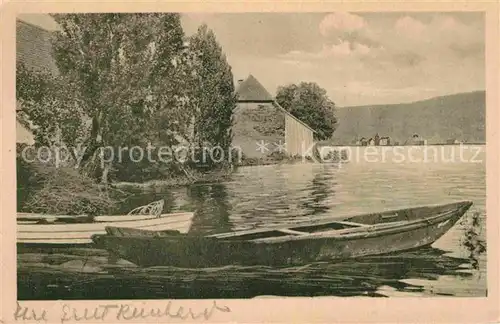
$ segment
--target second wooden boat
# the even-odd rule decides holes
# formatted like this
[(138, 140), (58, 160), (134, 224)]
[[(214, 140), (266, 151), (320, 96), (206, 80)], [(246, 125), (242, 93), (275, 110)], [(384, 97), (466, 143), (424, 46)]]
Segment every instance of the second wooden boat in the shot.
[(202, 236), (186, 235), (171, 231), (150, 231), (139, 229), (106, 227), (107, 235), (94, 235), (92, 238), (97, 247), (103, 248), (117, 256), (141, 266), (209, 267), (235, 264), (242, 265), (259, 265), (278, 266), (302, 264), (317, 261), (360, 257), (408, 250), (430, 245), (447, 232), (464, 214), (471, 206), (473, 202), (463, 201), (440, 205), (418, 207), (332, 219), (319, 219), (305, 223), (288, 225), (265, 229), (259, 229)]
[(136, 208), (126, 215), (105, 215), (92, 217), (84, 215), (79, 216), (51, 215), (24, 213), (18, 213), (17, 218), (17, 243), (27, 246), (58, 245), (62, 246), (69, 245), (92, 244), (91, 236), (95, 234), (106, 234), (105, 230), (106, 226), (117, 226), (125, 228), (132, 228), (148, 230), (173, 230), (183, 233), (187, 233), (191, 226), (194, 213), (190, 212), (166, 213), (162, 213), (164, 201), (160, 200), (147, 205)]

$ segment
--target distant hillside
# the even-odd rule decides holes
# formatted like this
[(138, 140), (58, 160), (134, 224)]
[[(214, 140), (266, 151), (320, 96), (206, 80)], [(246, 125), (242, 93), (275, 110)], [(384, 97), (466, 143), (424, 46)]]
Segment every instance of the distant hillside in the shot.
[(449, 139), (455, 139), (459, 141), (471, 143), (485, 143), (485, 90), (467, 93), (463, 93), (438, 97), (412, 103), (338, 108), (337, 115), (339, 123), (338, 128), (335, 132), (332, 140), (335, 144), (344, 145), (353, 144), (360, 137), (371, 138), (377, 133), (381, 136), (389, 136), (392, 142), (398, 141), (402, 144), (415, 133), (427, 140), (429, 144), (444, 143)]

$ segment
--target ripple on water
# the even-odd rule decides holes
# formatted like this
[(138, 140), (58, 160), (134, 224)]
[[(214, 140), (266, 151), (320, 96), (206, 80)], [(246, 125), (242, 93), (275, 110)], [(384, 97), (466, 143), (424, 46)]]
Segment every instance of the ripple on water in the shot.
[[(195, 298), (249, 298), (259, 296), (422, 296), (486, 296), (486, 253), (476, 246), (485, 238), (485, 178), (484, 165), (455, 163), (447, 165), (433, 163), (422, 167), (410, 163), (377, 165), (348, 163), (339, 168), (326, 165), (302, 164), (245, 168), (240, 169), (229, 183), (207, 184), (155, 192), (155, 198), (163, 196), (174, 202), (173, 209), (188, 205), (197, 210), (192, 229), (205, 233), (256, 228), (307, 220), (319, 217), (370, 212), (418, 205), (442, 203), (452, 200), (472, 200), (474, 204), (467, 216), (478, 213), (476, 225), (471, 227), (470, 220), (464, 220), (453, 228), (430, 248), (402, 254), (367, 258), (345, 262), (324, 262), (289, 268), (243, 267), (232, 266), (214, 269), (179, 269), (166, 267), (143, 269), (122, 260), (110, 260), (104, 251), (68, 250), (58, 253), (18, 253), (18, 299), (38, 299)], [(146, 204), (153, 198), (145, 194), (143, 198)], [(476, 236), (469, 235), (472, 227)]]

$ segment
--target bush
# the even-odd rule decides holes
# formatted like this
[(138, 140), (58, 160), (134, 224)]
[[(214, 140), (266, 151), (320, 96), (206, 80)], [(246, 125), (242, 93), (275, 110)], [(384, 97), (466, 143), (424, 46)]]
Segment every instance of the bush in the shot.
[(84, 214), (91, 215), (106, 214), (113, 210), (123, 194), (121, 191), (105, 187), (98, 184), (91, 178), (83, 174), (80, 174), (78, 169), (67, 167), (56, 167), (48, 163), (34, 162), (26, 162), (20, 156), (18, 147), (17, 164), (17, 201), (18, 211), (39, 213), (73, 215), (79, 215)]

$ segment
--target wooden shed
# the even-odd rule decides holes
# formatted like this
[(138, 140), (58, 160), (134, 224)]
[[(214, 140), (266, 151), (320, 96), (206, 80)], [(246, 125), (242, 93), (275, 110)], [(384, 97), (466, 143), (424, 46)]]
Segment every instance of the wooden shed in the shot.
[[(276, 140), (282, 135), (286, 154), (292, 156), (305, 156), (313, 154), (311, 148), (314, 144), (314, 135), (315, 131), (308, 125), (291, 114), (278, 104), (271, 94), (266, 90), (254, 76), (250, 75), (247, 79), (240, 81), (237, 89), (238, 97), (238, 106), (235, 112), (236, 117), (234, 126), (235, 132), (240, 141), (245, 141), (237, 131), (244, 126), (237, 124), (246, 122), (237, 116), (246, 112), (253, 111), (257, 114), (265, 114), (266, 116), (262, 123), (271, 121), (276, 127)], [(254, 136), (250, 139), (246, 138), (247, 142), (259, 140)], [(262, 134), (262, 141), (267, 136), (271, 134)], [(278, 131), (282, 122), (282, 132)]]

